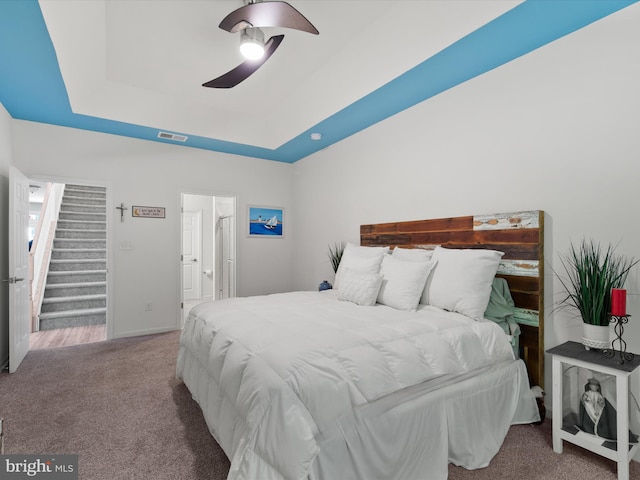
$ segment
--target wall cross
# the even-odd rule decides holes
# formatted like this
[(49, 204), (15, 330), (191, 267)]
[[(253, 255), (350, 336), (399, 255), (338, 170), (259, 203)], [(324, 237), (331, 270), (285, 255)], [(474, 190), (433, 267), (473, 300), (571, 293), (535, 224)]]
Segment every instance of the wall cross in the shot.
[(121, 220), (121, 222), (124, 222), (124, 210), (125, 210), (129, 209), (123, 205), (125, 204), (121, 203), (120, 206), (115, 207), (115, 208), (120, 210)]

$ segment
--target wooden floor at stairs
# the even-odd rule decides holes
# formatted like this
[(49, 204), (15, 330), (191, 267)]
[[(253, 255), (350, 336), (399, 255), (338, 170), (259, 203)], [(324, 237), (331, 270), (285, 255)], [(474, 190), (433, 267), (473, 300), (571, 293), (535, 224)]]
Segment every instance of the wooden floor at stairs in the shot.
[(85, 326), (48, 330), (32, 333), (30, 337), (30, 350), (38, 350), (62, 347), (80, 344), (97, 342), (106, 340), (106, 325), (93, 325), (89, 326)]

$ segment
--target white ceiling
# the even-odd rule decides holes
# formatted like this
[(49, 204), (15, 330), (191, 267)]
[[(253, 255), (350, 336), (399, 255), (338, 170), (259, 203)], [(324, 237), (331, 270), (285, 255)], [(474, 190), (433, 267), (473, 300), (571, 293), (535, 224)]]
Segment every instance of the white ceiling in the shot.
[(227, 14), (245, 4), (240, 0), (91, 0), (40, 0), (41, 9), (54, 46), (73, 112), (86, 115), (186, 134), (274, 149), (412, 68), (461, 38), (522, 2), (506, 0), (410, 0), (406, 1), (364, 0), (289, 0), (291, 4), (307, 17), (321, 33), (317, 36), (289, 29), (265, 29), (265, 38), (284, 32), (285, 38), (276, 53), (252, 76), (233, 89), (206, 89), (200, 85), (228, 71), (242, 62), (238, 49), (239, 35), (220, 30), (217, 25)]

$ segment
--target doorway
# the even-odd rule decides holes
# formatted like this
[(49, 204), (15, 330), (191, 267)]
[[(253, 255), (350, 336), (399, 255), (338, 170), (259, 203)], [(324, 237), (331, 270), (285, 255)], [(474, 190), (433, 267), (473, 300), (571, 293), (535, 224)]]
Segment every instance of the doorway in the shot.
[(182, 325), (192, 307), (200, 303), (235, 297), (236, 291), (236, 197), (199, 194), (181, 193), (182, 220), (181, 225), (181, 285)]
[(29, 218), (30, 310), (32, 320), (30, 350), (53, 348), (107, 340), (108, 336), (107, 329), (108, 298), (107, 277), (107, 247), (109, 216), (106, 211), (108, 191), (106, 187), (76, 181), (65, 183), (29, 180)]

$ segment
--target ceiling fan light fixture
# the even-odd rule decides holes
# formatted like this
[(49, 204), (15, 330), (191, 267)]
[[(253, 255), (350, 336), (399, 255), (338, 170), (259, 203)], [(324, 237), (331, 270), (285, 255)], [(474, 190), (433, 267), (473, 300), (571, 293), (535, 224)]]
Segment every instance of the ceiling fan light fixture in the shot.
[(298, 11), (286, 2), (281, 0), (264, 1), (260, 0), (244, 0), (245, 5), (233, 11), (222, 20), (218, 27), (228, 32), (234, 33), (241, 32), (240, 45), (240, 50), (245, 59), (241, 64), (220, 76), (201, 85), (207, 88), (232, 88), (245, 80), (259, 69), (273, 54), (284, 39), (284, 34), (273, 35), (265, 43), (265, 38), (261, 28), (289, 28), (316, 35), (320, 32)]
[(260, 59), (264, 56), (265, 52), (264, 33), (258, 28), (248, 28), (243, 30), (241, 36), (240, 51), (245, 58), (249, 60), (256, 60)]

